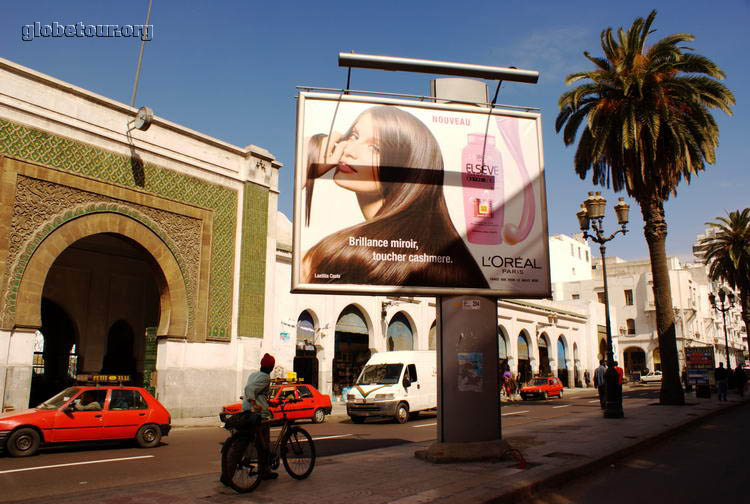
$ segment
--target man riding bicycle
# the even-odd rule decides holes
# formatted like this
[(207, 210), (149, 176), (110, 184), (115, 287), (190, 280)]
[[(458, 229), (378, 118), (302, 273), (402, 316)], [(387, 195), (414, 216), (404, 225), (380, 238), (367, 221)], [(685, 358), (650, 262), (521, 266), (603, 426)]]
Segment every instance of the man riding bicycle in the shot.
[[(267, 352), (260, 361), (260, 370), (249, 375), (244, 391), (244, 395), (242, 403), (242, 411), (250, 411), (260, 414), (263, 420), (258, 427), (263, 444), (264, 456), (268, 456), (270, 444), (270, 420), (272, 416), (269, 410), (269, 405), (268, 398), (270, 390), (270, 374), (274, 368), (276, 359)], [(279, 475), (266, 466), (266, 470), (263, 475), (263, 479), (276, 479)]]

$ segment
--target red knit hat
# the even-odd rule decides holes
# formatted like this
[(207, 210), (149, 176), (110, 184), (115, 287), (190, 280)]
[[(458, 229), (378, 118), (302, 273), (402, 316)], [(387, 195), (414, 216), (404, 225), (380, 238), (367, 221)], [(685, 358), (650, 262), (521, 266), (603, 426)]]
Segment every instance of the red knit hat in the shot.
[(264, 368), (273, 368), (275, 365), (275, 358), (269, 354), (267, 353), (266, 353), (261, 360), (260, 365)]

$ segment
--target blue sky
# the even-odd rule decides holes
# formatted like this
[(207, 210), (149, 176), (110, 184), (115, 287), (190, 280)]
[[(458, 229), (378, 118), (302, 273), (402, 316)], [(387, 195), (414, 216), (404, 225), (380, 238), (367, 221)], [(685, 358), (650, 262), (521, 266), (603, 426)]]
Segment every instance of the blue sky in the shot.
[[(337, 53), (344, 51), (516, 67), (541, 71), (538, 85), (503, 83), (498, 103), (539, 107), (542, 113), (550, 234), (575, 233), (578, 229), (575, 212), (588, 191), (596, 190), (589, 180), (580, 180), (572, 170), (573, 147), (566, 148), (554, 128), (558, 98), (567, 88), (562, 81), (567, 74), (591, 67), (581, 53), (586, 50), (600, 56), (599, 33), (606, 27), (629, 26), (635, 18), (657, 9), (654, 38), (677, 32), (690, 32), (697, 37), (692, 47), (718, 64), (727, 74), (726, 82), (738, 100), (732, 117), (716, 111), (721, 130), (717, 161), (689, 185), (683, 183), (666, 206), (669, 229), (667, 253), (689, 258), (692, 244), (707, 222), (732, 210), (750, 206), (750, 136), (750, 77), (748, 29), (750, 25), (750, 0), (726, 0), (718, 2), (639, 1), (620, 2), (539, 0), (535, 1), (456, 1), (306, 2), (273, 2), (239, 1), (213, 2), (153, 0), (153, 40), (147, 43), (136, 106), (150, 105), (159, 116), (239, 146), (254, 144), (270, 150), (283, 164), (280, 180), (280, 210), (291, 217), (295, 126), (295, 86), (345, 87), (346, 69), (337, 67)], [(133, 38), (40, 38), (22, 42), (22, 26), (35, 23), (143, 24), (148, 1), (25, 1), (5, 5), (0, 20), (0, 56), (124, 103), (130, 102), (140, 40)], [(351, 88), (428, 95), (431, 75), (353, 69)], [(632, 203), (630, 233), (610, 243), (607, 253), (633, 259), (648, 258), (639, 207)], [(618, 195), (605, 190), (608, 201), (607, 230), (614, 230), (613, 204)]]

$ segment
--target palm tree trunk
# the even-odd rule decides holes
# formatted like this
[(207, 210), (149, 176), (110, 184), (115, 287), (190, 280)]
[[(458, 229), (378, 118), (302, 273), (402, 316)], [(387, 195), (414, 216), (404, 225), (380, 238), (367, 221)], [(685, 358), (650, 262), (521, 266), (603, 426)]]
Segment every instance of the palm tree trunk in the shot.
[(667, 225), (664, 214), (663, 202), (655, 197), (642, 200), (640, 205), (645, 224), (644, 233), (649, 249), (653, 282), (658, 337), (662, 370), (662, 381), (660, 395), (660, 405), (683, 405), (685, 401), (680, 376), (674, 316), (669, 275), (667, 263), (666, 248)]

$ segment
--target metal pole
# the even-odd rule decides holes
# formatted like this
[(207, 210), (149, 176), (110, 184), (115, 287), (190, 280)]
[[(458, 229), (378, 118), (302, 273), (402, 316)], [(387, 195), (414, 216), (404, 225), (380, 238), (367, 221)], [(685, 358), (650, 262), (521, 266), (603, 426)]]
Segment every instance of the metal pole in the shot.
[(605, 314), (608, 352), (607, 353), (607, 371), (605, 372), (606, 394), (606, 400), (604, 414), (604, 418), (619, 418), (624, 417), (624, 412), (622, 407), (621, 392), (619, 381), (619, 375), (615, 369), (613, 344), (612, 339), (608, 290), (606, 267), (606, 252), (605, 241), (600, 242), (600, 250), (602, 261), (603, 283), (604, 288)]
[(721, 309), (723, 320), (725, 340), (725, 346), (727, 361), (727, 369), (731, 371), (730, 357), (727, 332), (725, 312), (729, 310), (729, 308), (725, 308), (723, 300), (721, 303)]
[[(131, 107), (135, 107), (138, 85), (144, 51), (145, 43), (146, 40), (142, 36), (136, 74), (134, 84), (133, 91), (130, 103)], [(152, 6), (152, 1), (154, 0), (149, 0), (149, 4), (148, 8), (146, 21), (144, 29), (149, 25), (150, 21)]]

